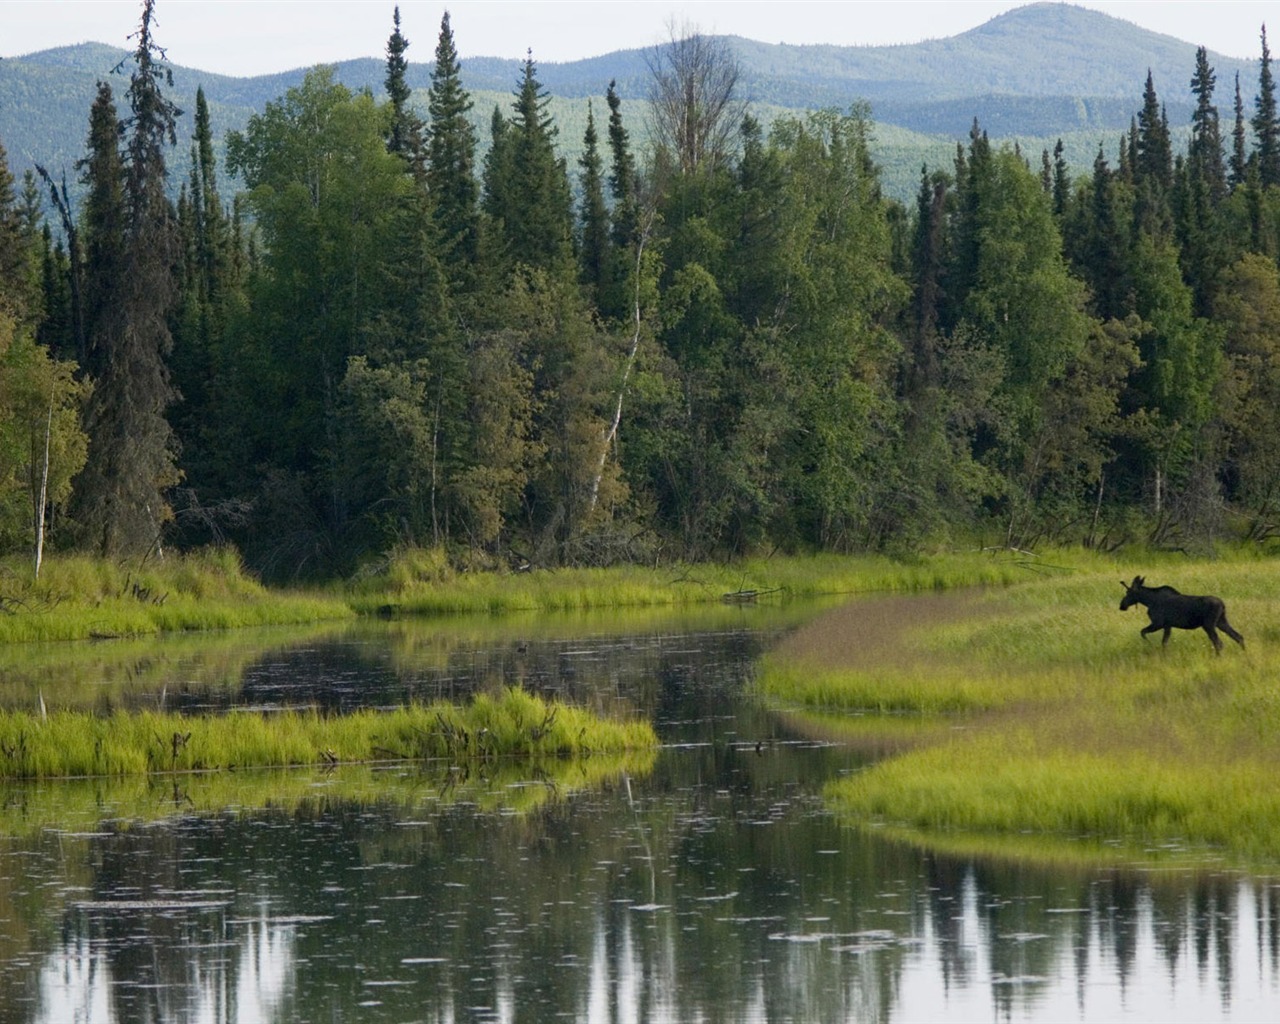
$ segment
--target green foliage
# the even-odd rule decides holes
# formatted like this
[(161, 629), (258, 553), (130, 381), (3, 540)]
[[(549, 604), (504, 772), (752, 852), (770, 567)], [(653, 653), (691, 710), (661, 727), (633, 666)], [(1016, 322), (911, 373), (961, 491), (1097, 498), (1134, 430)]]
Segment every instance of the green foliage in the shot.
[[(17, 315), (15, 337), (79, 361), (59, 378), (94, 381), (84, 426), (92, 441), (68, 519), (59, 504), (74, 467), (73, 431), (57, 430), (56, 536), (121, 553), (234, 541), (255, 569), (276, 580), (344, 576), (390, 549), (430, 545), (456, 566), (562, 566), (732, 557), (759, 551), (903, 551), (995, 528), (1007, 546), (1078, 542), (1109, 547), (1140, 537), (1204, 549), (1236, 529), (1260, 540), (1271, 534), (1264, 328), (1248, 326), (1266, 274), (1245, 256), (1275, 259), (1277, 194), (1245, 154), (1226, 180), (1208, 55), (1197, 54), (1190, 106), (1175, 124), (1149, 73), (1136, 112), (1132, 88), (1114, 171), (1097, 139), (1061, 134), (1033, 174), (1020, 143), (994, 143), (977, 119), (951, 164), (943, 144), (875, 126), (868, 105), (796, 113), (740, 103), (740, 48), (693, 36), (650, 64), (654, 97), (685, 75), (693, 92), (665, 97), (694, 118), (670, 125), (649, 167), (628, 97), (644, 83), (617, 78), (608, 86), (608, 168), (592, 102), (553, 97), (530, 57), (493, 115), (481, 183), (477, 178), (476, 98), (462, 65), (445, 14), (430, 73), (410, 65), (399, 19), (370, 89), (353, 89), (339, 68), (315, 68), (227, 135), (227, 168), (243, 188), (228, 208), (216, 187), (218, 105), (197, 89), (189, 170), (175, 206), (163, 200), (176, 117), (146, 8), (129, 94), (131, 132), (122, 136), (109, 87), (92, 104), (80, 221), (48, 175), (68, 246), (36, 241), (37, 195), (28, 182), (21, 210), (0, 174), (0, 260), (20, 253), (28, 285), (0, 296)], [(4, 429), (0, 543), (21, 544), (17, 433)], [(914, 210), (884, 197), (895, 188), (875, 160), (887, 148), (911, 155)], [(998, 19), (988, 28), (1008, 45), (1033, 21), (1071, 25), (1077, 13), (1041, 11)], [(1069, 180), (1080, 153), (1095, 156), (1090, 180)], [(576, 198), (567, 171), (570, 156), (582, 173)], [(60, 408), (70, 410), (83, 393), (67, 386)]]
[(34, 343), (26, 331), (16, 331), (12, 320), (0, 308), (0, 550), (32, 549), (42, 485), (49, 507), (64, 508), (71, 494), (72, 480), (85, 464), (87, 443), (78, 418), (90, 386), (73, 378), (71, 365), (53, 361), (46, 349)]

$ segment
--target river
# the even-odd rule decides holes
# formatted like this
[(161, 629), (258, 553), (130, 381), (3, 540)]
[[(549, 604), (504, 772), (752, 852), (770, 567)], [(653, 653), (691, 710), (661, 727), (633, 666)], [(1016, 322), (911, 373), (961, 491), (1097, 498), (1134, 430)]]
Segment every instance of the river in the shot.
[(1264, 1021), (1280, 1016), (1280, 881), (1202, 865), (1172, 869), (1139, 864), (1093, 869), (941, 855), (836, 822), (821, 802), (822, 785), (869, 756), (803, 732), (752, 702), (747, 691), (756, 657), (815, 609), (721, 608), (699, 614), (392, 623), (8, 651), (0, 667), (9, 703), (198, 709), (385, 706), (515, 683), (610, 713), (649, 715), (664, 743), (653, 764), (563, 766), (529, 778), (445, 764), (107, 783), (101, 780), (4, 787), (0, 834), (0, 1024), (74, 1024), (538, 1021), (613, 1022)]

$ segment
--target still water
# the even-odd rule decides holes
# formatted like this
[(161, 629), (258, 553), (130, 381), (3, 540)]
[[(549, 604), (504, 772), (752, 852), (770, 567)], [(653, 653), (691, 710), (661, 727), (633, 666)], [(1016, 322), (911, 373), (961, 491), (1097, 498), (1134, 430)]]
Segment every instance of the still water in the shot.
[(1050, 868), (938, 855), (839, 824), (823, 809), (824, 781), (860, 767), (863, 756), (757, 708), (745, 695), (756, 657), (809, 610), (726, 609), (691, 620), (652, 619), (363, 624), (331, 630), (29, 652), (1, 668), (7, 701), (96, 706), (379, 706), (516, 683), (611, 712), (650, 715), (666, 744), (654, 762), (556, 766), (529, 778), (440, 765), (108, 784), (87, 782), (0, 788), (0, 1024), (71, 1024), (542, 1021), (600, 1022), (1269, 1021), (1280, 1019), (1280, 880), (1214, 869)]

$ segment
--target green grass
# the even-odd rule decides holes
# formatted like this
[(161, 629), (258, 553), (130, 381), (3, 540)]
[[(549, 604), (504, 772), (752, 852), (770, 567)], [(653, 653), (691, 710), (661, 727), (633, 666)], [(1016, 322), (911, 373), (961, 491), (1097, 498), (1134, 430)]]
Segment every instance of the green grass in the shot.
[(335, 621), (390, 611), (400, 615), (517, 614), (579, 613), (605, 609), (684, 608), (723, 602), (728, 594), (771, 603), (796, 598), (865, 593), (915, 593), (984, 585), (1005, 586), (1043, 569), (1030, 559), (995, 552), (942, 553), (910, 559), (821, 555), (742, 559), (732, 563), (596, 569), (462, 572), (453, 567), (440, 551), (417, 549), (398, 550), (376, 570), (321, 593), (266, 588), (246, 573), (233, 549), (210, 549), (131, 565), (81, 556), (51, 556), (36, 581), (24, 559), (0, 561), (0, 643), (150, 636), (165, 633)]
[(918, 616), (900, 608), (892, 636), (832, 657), (832, 624), (860, 622), (858, 604), (829, 614), (829, 623), (801, 629), (766, 660), (757, 684), (768, 699), (785, 706), (855, 715), (864, 745), (883, 712), (887, 736), (901, 737), (903, 714), (948, 727), (920, 730), (908, 743), (885, 744), (886, 756), (864, 771), (830, 784), (830, 802), (847, 819), (945, 837), (1034, 835), (1123, 844), (1135, 851), (1163, 845), (1213, 848), (1246, 860), (1280, 861), (1280, 696), (1280, 564), (1243, 558), (1236, 561), (1171, 563), (1147, 570), (1149, 581), (1224, 597), (1232, 623), (1246, 636), (1246, 651), (1229, 642), (1217, 658), (1203, 632), (1175, 631), (1168, 647), (1138, 634), (1147, 621), (1144, 609), (1119, 612), (1120, 578), (1133, 575), (1134, 567), (1086, 568), (1074, 573), (920, 604)]
[(604, 569), (573, 569), (464, 573), (452, 570), (442, 556), (417, 549), (397, 552), (379, 571), (368, 574), (347, 589), (347, 599), (356, 610), (366, 614), (389, 609), (405, 614), (552, 612), (582, 611), (600, 608), (685, 606), (725, 600), (725, 596), (749, 592), (761, 600), (863, 593), (914, 593), (983, 585), (1004, 585), (1026, 579), (1031, 571), (1028, 558), (974, 551), (898, 560), (880, 556), (817, 555), (743, 559), (730, 564), (675, 565), (660, 567), (627, 566)]
[(172, 714), (119, 712), (102, 718), (86, 712), (63, 711), (47, 715), (24, 712), (0, 712), (0, 779), (30, 779), (96, 776), (123, 776), (167, 772), (431, 759), (436, 758), (490, 760), (508, 757), (545, 758), (654, 748), (658, 742), (649, 723), (609, 721), (562, 703), (549, 703), (514, 687), (496, 696), (480, 694), (466, 707), (440, 703), (383, 711), (370, 710), (329, 717), (315, 712), (234, 712), (221, 716), (184, 716)]
[(269, 590), (244, 572), (237, 554), (232, 549), (212, 549), (150, 560), (139, 566), (80, 556), (59, 556), (46, 559), (39, 579), (33, 579), (29, 564), (10, 559), (0, 563), (0, 643), (76, 640), (97, 637), (128, 637), (173, 632), (305, 623), (352, 618), (355, 612), (342, 600), (328, 595)]

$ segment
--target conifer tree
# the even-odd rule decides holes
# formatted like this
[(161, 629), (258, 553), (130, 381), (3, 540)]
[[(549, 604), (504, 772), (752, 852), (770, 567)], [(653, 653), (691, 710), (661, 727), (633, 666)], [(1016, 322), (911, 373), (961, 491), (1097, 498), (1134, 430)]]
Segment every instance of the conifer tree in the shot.
[(1192, 137), (1188, 151), (1188, 160), (1192, 177), (1202, 184), (1214, 203), (1221, 201), (1226, 192), (1226, 174), (1223, 162), (1222, 141), (1218, 111), (1213, 101), (1216, 74), (1208, 61), (1207, 50), (1202, 46), (1197, 49), (1195, 72), (1190, 84), (1191, 90), (1196, 97), (1196, 106), (1192, 119)]
[(1243, 101), (1238, 72), (1235, 77), (1234, 106), (1234, 115), (1231, 154), (1228, 161), (1229, 177), (1229, 185), (1234, 189), (1245, 183), (1247, 176), (1248, 158)]
[(176, 142), (175, 121), (180, 112), (164, 94), (164, 87), (172, 85), (172, 74), (164, 65), (165, 54), (153, 39), (154, 0), (144, 0), (128, 94), (130, 115), (126, 123), (126, 157), (124, 169), (125, 220), (121, 272), (115, 276), (100, 325), (98, 378), (85, 419), (90, 439), (89, 460), (77, 483), (80, 520), (89, 532), (91, 543), (105, 554), (147, 553), (159, 549), (161, 527), (171, 518), (166, 492), (178, 481), (174, 435), (164, 414), (175, 398), (166, 361), (173, 343), (168, 322), (177, 300), (178, 237), (174, 211), (166, 195), (167, 174), (165, 150)]
[(602, 299), (601, 311), (607, 316), (616, 318), (631, 317), (634, 313), (634, 282), (637, 248), (643, 244), (641, 236), (640, 181), (631, 147), (629, 133), (625, 127), (615, 81), (610, 81), (605, 100), (609, 108), (608, 137), (610, 168), (608, 177), (609, 193), (612, 201), (610, 236), (613, 259), (610, 287)]
[(1255, 111), (1251, 121), (1256, 143), (1256, 152), (1260, 181), (1263, 186), (1280, 185), (1280, 118), (1277, 113), (1276, 89), (1271, 66), (1271, 57), (1264, 24), (1261, 33), (1261, 52), (1259, 76), (1259, 92), (1256, 98)]
[(1155, 90), (1150, 70), (1147, 75), (1142, 108), (1136, 120), (1136, 133), (1131, 140), (1133, 181), (1135, 187), (1134, 230), (1160, 235), (1168, 234), (1172, 229), (1172, 215), (1170, 207), (1170, 192), (1173, 181), (1173, 161), (1171, 140), (1166, 117)]
[(473, 107), (471, 98), (461, 85), (460, 66), (447, 10), (442, 19), (431, 78), (428, 105), (427, 180), (444, 261), (456, 290), (469, 277), (478, 255), (478, 184), (476, 178), (476, 135), (467, 115)]
[(29, 253), (29, 237), (17, 199), (6, 151), (0, 141), (0, 309), (5, 309), (17, 319), (22, 319), (28, 311), (33, 300)]
[(396, 5), (393, 15), (393, 30), (386, 47), (386, 72), (384, 83), (391, 108), (391, 120), (387, 142), (388, 150), (408, 159), (420, 145), (420, 132), (417, 120), (407, 105), (412, 91), (406, 80), (408, 64), (405, 54), (410, 43), (401, 32), (400, 8)]
[(1154, 85), (1152, 73), (1148, 71), (1144, 92), (1143, 105), (1137, 120), (1135, 180), (1151, 180), (1163, 190), (1167, 190), (1172, 183), (1173, 158), (1171, 140), (1163, 107), (1160, 103)]
[(1085, 257), (1077, 268), (1090, 286), (1094, 315), (1101, 319), (1123, 319), (1130, 311), (1129, 255), (1131, 233), (1123, 217), (1118, 193), (1121, 188), (1128, 190), (1123, 178), (1110, 172), (1101, 145), (1094, 161), (1091, 194), (1090, 225), (1086, 235)]
[[(109, 349), (109, 322), (124, 262), (126, 214), (124, 192), (124, 172), (119, 143), (121, 128), (111, 86), (106, 82), (99, 82), (96, 97), (91, 108), (87, 153), (78, 165), (84, 190), (83, 243), (83, 312), (84, 328), (83, 349), (76, 354), (82, 371), (95, 380), (105, 372)], [(72, 281), (82, 273), (73, 252), (71, 269)]]
[(611, 80), (606, 95), (606, 101), (610, 111), (608, 133), (611, 162), (609, 177), (610, 194), (613, 201), (613, 221), (612, 236), (615, 245), (624, 249), (629, 248), (635, 240), (638, 218), (638, 181), (634, 157), (631, 151), (629, 134), (623, 122), (620, 99), (616, 87), (616, 81)]
[(1052, 194), (1055, 215), (1060, 218), (1064, 215), (1070, 195), (1071, 185), (1068, 169), (1064, 154), (1064, 143), (1060, 137), (1055, 144), (1054, 151)]
[(485, 209), (498, 226), (508, 264), (547, 269), (557, 268), (571, 256), (571, 198), (565, 163), (554, 151), (557, 129), (547, 110), (549, 99), (538, 79), (535, 63), (530, 53), (525, 60), (513, 103), (513, 114), (509, 122), (496, 117), (493, 140), (484, 179)]
[(593, 303), (597, 309), (602, 308), (602, 299), (608, 293), (611, 272), (613, 268), (609, 218), (604, 195), (603, 170), (592, 106), (589, 102), (587, 124), (583, 141), (583, 153), (579, 159), (581, 196), (579, 217), (580, 233), (579, 255), (581, 279), (588, 289)]
[(182, 398), (170, 418), (181, 445), (181, 466), (192, 488), (189, 495), (209, 494), (211, 485), (228, 483), (215, 467), (234, 459), (228, 432), (232, 420), (228, 408), (230, 379), (237, 376), (219, 355), (229, 307), (241, 288), (230, 220), (219, 193), (211, 117), (202, 86), (197, 88), (190, 176), (179, 203), (178, 216), (184, 255), (180, 317), (176, 318), (170, 366), (175, 387)]

